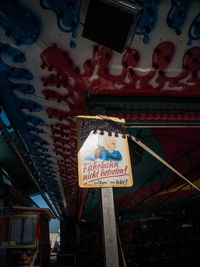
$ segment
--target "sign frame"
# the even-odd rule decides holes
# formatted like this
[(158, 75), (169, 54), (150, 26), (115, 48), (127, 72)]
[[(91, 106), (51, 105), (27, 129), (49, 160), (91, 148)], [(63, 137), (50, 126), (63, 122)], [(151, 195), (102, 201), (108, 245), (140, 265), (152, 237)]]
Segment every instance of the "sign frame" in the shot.
[[(79, 186), (82, 188), (94, 188), (117, 187), (130, 187), (133, 185), (133, 181), (131, 163), (128, 143), (127, 136), (118, 129), (99, 116), (81, 116), (77, 116), (78, 144), (78, 168)], [(100, 153), (98, 158), (95, 158), (94, 154), (94, 150), (88, 159), (86, 156), (86, 152), (90, 146), (99, 145), (103, 148), (104, 152)], [(106, 142), (110, 142), (110, 140), (114, 140), (115, 144), (115, 151), (112, 153), (107, 151), (105, 147)], [(125, 120), (113, 117), (107, 117), (113, 121), (118, 124), (125, 129)], [(117, 155), (117, 158), (110, 155)]]

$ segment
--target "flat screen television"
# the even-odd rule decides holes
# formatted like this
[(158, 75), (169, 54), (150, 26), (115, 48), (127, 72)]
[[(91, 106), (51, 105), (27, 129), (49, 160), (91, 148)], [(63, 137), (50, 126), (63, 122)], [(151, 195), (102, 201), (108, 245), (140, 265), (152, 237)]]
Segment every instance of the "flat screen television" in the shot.
[(142, 13), (143, 8), (135, 4), (131, 3), (131, 1), (107, 0), (90, 0), (88, 8), (84, 27), (82, 36), (98, 43), (117, 51), (121, 52), (130, 45), (134, 36), (135, 32), (137, 26)]

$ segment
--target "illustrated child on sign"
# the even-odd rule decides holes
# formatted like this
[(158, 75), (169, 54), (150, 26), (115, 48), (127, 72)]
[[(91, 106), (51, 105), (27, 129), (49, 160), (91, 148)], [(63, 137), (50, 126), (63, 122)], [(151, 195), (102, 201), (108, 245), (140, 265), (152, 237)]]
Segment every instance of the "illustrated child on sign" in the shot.
[(97, 159), (98, 158), (107, 161), (121, 161), (122, 159), (121, 153), (117, 150), (115, 150), (116, 148), (116, 138), (113, 136), (106, 136), (103, 141), (103, 148), (102, 146), (98, 146), (98, 148), (90, 155), (85, 158), (87, 160), (91, 160), (93, 161)]

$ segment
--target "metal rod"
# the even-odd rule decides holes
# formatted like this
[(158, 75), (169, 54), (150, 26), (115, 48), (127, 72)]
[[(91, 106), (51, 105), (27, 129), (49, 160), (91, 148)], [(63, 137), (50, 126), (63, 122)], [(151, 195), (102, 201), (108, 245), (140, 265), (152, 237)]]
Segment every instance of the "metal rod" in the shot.
[[(16, 154), (28, 173), (38, 189), (40, 193), (48, 205), (49, 207), (52, 211), (56, 218), (59, 219), (59, 218), (53, 207), (44, 193), (40, 187), (38, 183), (33, 175), (26, 164), (26, 163), (21, 155), (21, 154), (15, 144), (13, 140), (7, 130), (1, 118), (0, 119), (0, 125), (9, 141)], [(59, 212), (58, 212), (59, 216), (60, 215)]]
[[(135, 193), (134, 196), (134, 198), (138, 195), (140, 191), (144, 186), (152, 181), (155, 176), (156, 178), (158, 174), (162, 175), (161, 173), (164, 169), (165, 171), (166, 166), (163, 166), (161, 169), (149, 177), (139, 188)], [(182, 158), (187, 156), (187, 153), (190, 153), (194, 151), (198, 148), (199, 148), (199, 145), (196, 146), (184, 153), (180, 156), (176, 158), (173, 162), (170, 163), (171, 165), (176, 163), (178, 160), (182, 159)], [(136, 206), (144, 203), (142, 202), (146, 202), (145, 201), (150, 199), (156, 195), (157, 194), (161, 192), (162, 192), (163, 189), (161, 189), (159, 190), (149, 197), (145, 199), (141, 202), (139, 203), (135, 206), (132, 208), (138, 207)], [(169, 184), (164, 188), (167, 189), (171, 186), (176, 184), (176, 182), (174, 182)]]
[(62, 217), (62, 215), (60, 209), (56, 203), (55, 203), (54, 199), (48, 189), (49, 188), (46, 188), (47, 192), (48, 195), (55, 208), (58, 213), (60, 217), (61, 219)]
[(88, 191), (88, 189), (84, 188), (82, 192), (81, 199), (81, 200), (78, 216), (77, 221), (79, 222), (81, 219), (83, 212), (84, 205), (87, 197)]
[(113, 193), (113, 189), (114, 188), (111, 187), (107, 188), (101, 188), (102, 207), (103, 223), (104, 242), (105, 258), (105, 266), (108, 267), (119, 267), (118, 251), (117, 238), (116, 227), (116, 223), (114, 207)]
[(169, 164), (156, 153), (143, 143), (134, 136), (126, 131), (126, 129), (125, 129), (118, 124), (114, 121), (108, 117), (100, 115), (98, 115), (100, 118), (109, 122), (113, 125), (118, 129), (119, 129), (128, 137), (133, 141), (136, 143), (146, 151), (158, 160), (164, 165), (176, 174), (181, 178), (184, 180), (193, 187), (200, 192), (200, 189), (195, 185), (191, 182), (179, 172)]
[[(172, 193), (166, 198), (162, 201), (162, 203), (158, 206), (157, 210), (161, 209), (161, 207), (162, 209), (164, 205), (165, 207), (165, 203), (177, 193), (181, 190), (187, 186), (189, 185), (186, 183), (185, 184), (177, 186), (177, 190)], [(195, 179), (192, 181), (194, 182), (199, 178)], [(161, 192), (162, 194), (162, 191)], [(191, 198), (191, 195), (190, 196)]]
[(134, 124), (128, 125), (130, 124), (126, 123), (126, 127), (131, 128), (129, 129), (145, 128), (149, 128), (147, 129), (152, 128), (200, 128), (200, 126), (198, 125), (167, 125), (169, 126), (163, 125), (151, 125), (151, 124), (144, 126), (146, 125), (140, 124), (142, 125), (138, 124), (132, 125)]
[(118, 227), (116, 227), (117, 232), (117, 236), (120, 250), (123, 263), (124, 267), (127, 267), (125, 256), (123, 251), (121, 241)]

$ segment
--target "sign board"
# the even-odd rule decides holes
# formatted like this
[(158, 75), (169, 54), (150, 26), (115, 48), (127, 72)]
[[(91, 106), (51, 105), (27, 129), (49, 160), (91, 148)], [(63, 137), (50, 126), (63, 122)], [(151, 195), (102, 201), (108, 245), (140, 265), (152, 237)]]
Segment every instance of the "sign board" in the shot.
[(17, 247), (19, 248), (24, 247), (35, 248), (36, 244), (36, 232), (37, 216), (35, 215), (12, 215), (10, 221), (9, 241), (8, 246), (9, 248), (13, 248)]
[[(129, 187), (133, 185), (131, 165), (127, 137), (106, 120), (102, 120), (99, 116), (77, 116), (78, 136), (78, 162), (79, 182), (79, 186), (84, 188), (103, 187)], [(111, 119), (125, 127), (125, 121), (112, 117)]]

